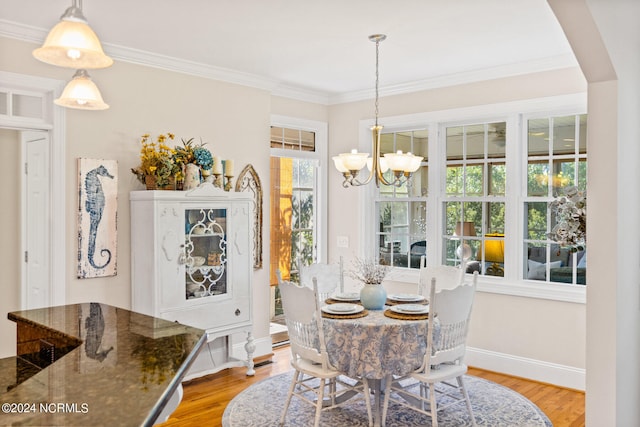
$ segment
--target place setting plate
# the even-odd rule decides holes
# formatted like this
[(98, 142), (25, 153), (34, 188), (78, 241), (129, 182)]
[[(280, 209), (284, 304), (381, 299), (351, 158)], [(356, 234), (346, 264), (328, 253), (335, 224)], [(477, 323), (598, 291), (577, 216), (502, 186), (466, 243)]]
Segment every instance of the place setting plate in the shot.
[(367, 315), (368, 313), (363, 306), (358, 304), (340, 303), (324, 305), (321, 309), (323, 317), (336, 318), (352, 318), (363, 317)]
[(360, 294), (355, 292), (353, 293), (345, 293), (337, 294), (331, 297), (331, 299), (338, 301), (359, 301), (360, 299)]
[(392, 294), (387, 297), (387, 305), (408, 304), (426, 304), (427, 302), (426, 297), (416, 294)]
[(355, 304), (339, 303), (328, 305), (322, 307), (322, 311), (331, 314), (353, 314), (358, 313), (364, 310), (363, 306)]
[(406, 314), (425, 314), (429, 312), (429, 307), (424, 305), (412, 304), (401, 304), (403, 305), (398, 305), (390, 307), (390, 310), (397, 313)]
[(384, 315), (391, 318), (403, 320), (423, 320), (428, 318), (429, 314), (429, 306), (424, 304), (397, 304), (399, 305), (394, 305), (384, 311)]

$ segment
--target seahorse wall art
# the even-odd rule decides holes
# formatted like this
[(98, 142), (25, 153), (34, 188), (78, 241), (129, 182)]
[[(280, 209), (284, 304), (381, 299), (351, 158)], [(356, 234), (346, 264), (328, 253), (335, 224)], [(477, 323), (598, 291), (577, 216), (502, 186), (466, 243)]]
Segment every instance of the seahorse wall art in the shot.
[(86, 278), (111, 276), (116, 274), (116, 251), (117, 186), (117, 162), (113, 160), (88, 159), (80, 158), (78, 162), (78, 188), (79, 192), (78, 215), (78, 278)]

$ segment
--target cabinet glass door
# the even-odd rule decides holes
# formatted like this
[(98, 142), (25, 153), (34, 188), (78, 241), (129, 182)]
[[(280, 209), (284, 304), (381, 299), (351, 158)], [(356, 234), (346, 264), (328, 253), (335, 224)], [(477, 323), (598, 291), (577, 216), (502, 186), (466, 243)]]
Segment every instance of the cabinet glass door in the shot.
[(227, 280), (226, 276), (227, 256), (226, 225), (227, 209), (222, 208), (218, 209), (185, 209), (185, 238), (184, 251), (185, 277), (185, 293), (186, 299), (203, 298), (227, 293)]

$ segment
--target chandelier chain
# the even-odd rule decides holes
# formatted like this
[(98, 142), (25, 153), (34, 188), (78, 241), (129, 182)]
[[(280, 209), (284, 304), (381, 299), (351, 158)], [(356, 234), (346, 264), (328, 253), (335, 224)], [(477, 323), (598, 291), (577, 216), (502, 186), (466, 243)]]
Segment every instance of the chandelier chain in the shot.
[(380, 41), (376, 39), (376, 62), (375, 85), (375, 125), (378, 126), (379, 104), (379, 45)]

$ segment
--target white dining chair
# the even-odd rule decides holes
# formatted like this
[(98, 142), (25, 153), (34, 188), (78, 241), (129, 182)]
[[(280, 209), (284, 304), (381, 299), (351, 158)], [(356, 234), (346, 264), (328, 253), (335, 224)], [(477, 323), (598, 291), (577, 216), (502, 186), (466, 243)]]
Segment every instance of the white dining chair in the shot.
[(423, 296), (428, 297), (429, 287), (432, 279), (435, 278), (437, 283), (438, 289), (451, 289), (464, 282), (466, 275), (463, 266), (448, 266), (444, 265), (428, 266), (423, 262), (421, 262), (419, 273), (418, 290), (418, 294)]
[[(433, 427), (438, 426), (437, 413), (452, 405), (465, 402), (473, 426), (476, 425), (469, 396), (465, 387), (463, 377), (467, 371), (467, 367), (463, 362), (466, 349), (466, 342), (474, 297), (477, 283), (478, 273), (474, 272), (470, 283), (460, 283), (452, 289), (437, 289), (437, 277), (431, 278), (429, 298), (429, 315), (427, 331), (427, 347), (422, 367), (414, 372), (402, 378), (387, 377), (384, 398), (382, 416), (385, 420), (389, 402), (394, 402), (427, 415), (431, 417)], [(445, 405), (438, 406), (438, 396), (446, 395), (449, 399)]]
[[(317, 285), (314, 280), (311, 288), (300, 286), (288, 281), (283, 281), (279, 284), (284, 314), (289, 336), (291, 353), (291, 364), (295, 371), (288, 393), (286, 402), (280, 420), (280, 425), (284, 425), (287, 413), (291, 400), (294, 396), (309, 404), (315, 406), (315, 427), (320, 423), (321, 411), (334, 408), (347, 402), (349, 398), (341, 402), (335, 399), (345, 393), (355, 393), (356, 398), (364, 398), (367, 407), (369, 425), (372, 425), (372, 414), (369, 396), (363, 392), (368, 389), (367, 379), (344, 381), (342, 373), (334, 369), (329, 363), (322, 324), (321, 311), (321, 304), (317, 296)], [(309, 399), (309, 391), (315, 395), (315, 399)]]
[(344, 276), (343, 259), (341, 256), (338, 263), (313, 263), (309, 265), (303, 265), (301, 261), (299, 264), (299, 278), (300, 285), (311, 288), (313, 278), (316, 278), (318, 287), (318, 299), (322, 302), (331, 297), (336, 291), (340, 293), (344, 293)]

